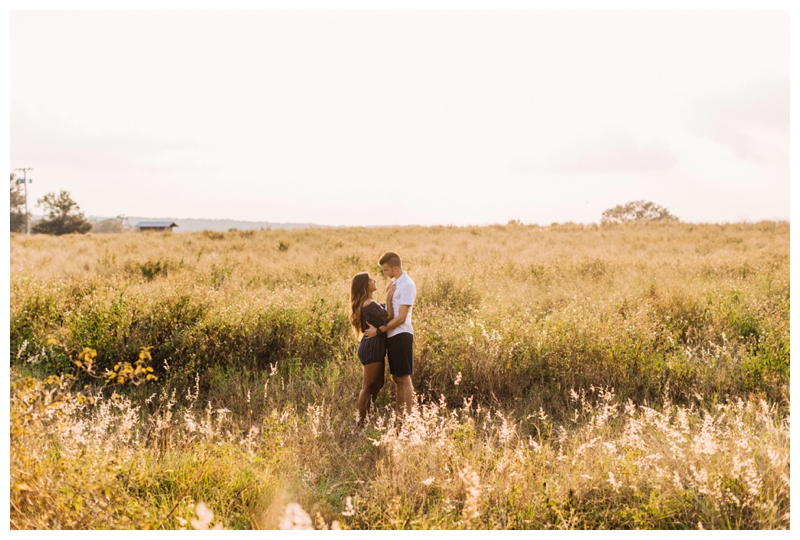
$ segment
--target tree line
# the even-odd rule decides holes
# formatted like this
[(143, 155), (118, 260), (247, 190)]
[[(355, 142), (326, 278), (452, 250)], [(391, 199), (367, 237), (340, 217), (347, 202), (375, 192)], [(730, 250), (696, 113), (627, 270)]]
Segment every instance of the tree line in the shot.
[[(84, 234), (91, 231), (99, 233), (118, 233), (124, 231), (124, 216), (119, 216), (115, 219), (106, 220), (93, 224), (87, 220), (77, 204), (71, 197), (69, 192), (63, 190), (58, 193), (47, 193), (37, 201), (37, 205), (45, 210), (46, 216), (34, 224), (31, 231), (38, 234), (62, 235), (75, 233)], [(680, 221), (664, 207), (652, 202), (640, 200), (616, 206), (602, 212), (601, 224), (636, 223), (658, 221)], [(14, 174), (10, 173), (11, 191), (10, 197), (11, 209), (11, 232), (26, 232), (26, 216), (24, 210), (25, 200)]]
[[(124, 231), (124, 216), (119, 216), (115, 219), (105, 220), (94, 224), (87, 220), (77, 203), (72, 198), (68, 191), (62, 190), (58, 194), (51, 192), (37, 200), (37, 206), (45, 209), (45, 217), (32, 224), (31, 232), (37, 234), (63, 235), (68, 234), (85, 234), (91, 231), (101, 233), (115, 233)], [(10, 232), (26, 233), (27, 217), (25, 213), (25, 198), (14, 174), (10, 174)]]

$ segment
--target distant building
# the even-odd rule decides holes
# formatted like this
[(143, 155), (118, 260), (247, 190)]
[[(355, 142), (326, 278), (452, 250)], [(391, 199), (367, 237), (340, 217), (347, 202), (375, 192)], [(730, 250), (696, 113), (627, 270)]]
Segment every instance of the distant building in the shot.
[(135, 224), (136, 229), (137, 228), (139, 232), (172, 232), (173, 227), (179, 226), (175, 223), (170, 221), (142, 221)]

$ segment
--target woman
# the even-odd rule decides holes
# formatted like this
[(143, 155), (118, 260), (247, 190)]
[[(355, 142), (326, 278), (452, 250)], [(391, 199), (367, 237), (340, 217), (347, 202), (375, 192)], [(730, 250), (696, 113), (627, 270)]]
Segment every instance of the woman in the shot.
[[(354, 276), (351, 284), (350, 305), (351, 309), (349, 319), (358, 340), (368, 328), (367, 324), (378, 327), (386, 323), (391, 307), (392, 285), (387, 291), (387, 305), (378, 304), (373, 298), (373, 294), (377, 289), (376, 282), (367, 271)], [(386, 351), (386, 333), (370, 339), (361, 339), (358, 349), (358, 356), (364, 368), (363, 373), (362, 387), (358, 399), (359, 425), (363, 427), (371, 403), (375, 400), (384, 383), (384, 371)]]

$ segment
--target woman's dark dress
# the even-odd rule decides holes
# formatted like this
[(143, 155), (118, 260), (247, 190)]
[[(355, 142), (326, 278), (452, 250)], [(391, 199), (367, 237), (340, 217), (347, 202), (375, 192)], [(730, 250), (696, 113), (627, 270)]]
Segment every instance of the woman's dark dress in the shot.
[[(358, 357), (363, 365), (383, 361), (386, 355), (386, 332), (371, 338), (362, 338), (358, 348)], [(362, 333), (368, 329), (367, 322), (376, 328), (386, 323), (388, 317), (385, 305), (373, 302), (361, 309)]]

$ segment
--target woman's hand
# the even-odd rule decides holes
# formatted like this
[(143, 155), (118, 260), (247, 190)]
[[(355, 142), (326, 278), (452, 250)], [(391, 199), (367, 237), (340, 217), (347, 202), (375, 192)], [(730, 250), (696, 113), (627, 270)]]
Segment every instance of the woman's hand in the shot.
[(396, 287), (396, 283), (394, 282), (390, 282), (386, 289), (387, 299), (392, 297), (394, 292), (395, 292)]
[(367, 322), (368, 328), (364, 333), (364, 338), (368, 339), (371, 338), (375, 337), (377, 334), (377, 330), (371, 323)]

